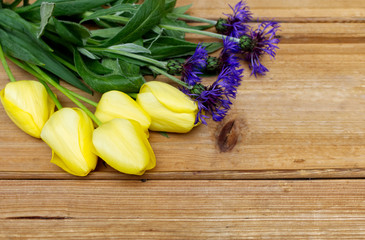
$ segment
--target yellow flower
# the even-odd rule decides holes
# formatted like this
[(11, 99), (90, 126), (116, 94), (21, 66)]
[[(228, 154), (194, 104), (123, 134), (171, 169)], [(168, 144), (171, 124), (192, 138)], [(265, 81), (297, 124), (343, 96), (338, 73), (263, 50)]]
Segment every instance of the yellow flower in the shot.
[(133, 120), (121, 119), (114, 119), (105, 123), (104, 123), (96, 129), (94, 131), (92, 140), (98, 156), (104, 160), (108, 165), (121, 172), (129, 174), (142, 175), (147, 170), (154, 168), (156, 163), (156, 159), (154, 153), (142, 128), (139, 123)]
[(95, 112), (95, 116), (102, 122), (106, 122), (116, 118), (130, 119), (139, 122), (142, 127), (148, 136), (148, 129), (151, 123), (151, 118), (131, 97), (124, 93), (119, 91), (110, 91), (103, 94), (98, 104)]
[(176, 88), (166, 83), (155, 81), (151, 81), (144, 84), (141, 88), (136, 100), (139, 105), (151, 116), (151, 123), (150, 130), (157, 131), (184, 133), (188, 132), (193, 128), (198, 109), (196, 104), (186, 95)]
[(44, 126), (40, 136), (52, 149), (52, 158), (51, 162), (55, 164), (71, 174), (79, 176), (86, 176), (91, 171), (95, 169), (97, 161), (97, 157), (94, 153), (94, 150), (92, 142), (92, 134), (94, 129), (92, 121), (85, 112), (77, 108), (63, 108), (54, 113)]
[(12, 121), (21, 129), (28, 134), (39, 139), (43, 127), (46, 122), (53, 113), (55, 105), (49, 96), (44, 86), (40, 83), (36, 81), (26, 80), (21, 80), (23, 81), (9, 82), (0, 93), (0, 98), (6, 112)]

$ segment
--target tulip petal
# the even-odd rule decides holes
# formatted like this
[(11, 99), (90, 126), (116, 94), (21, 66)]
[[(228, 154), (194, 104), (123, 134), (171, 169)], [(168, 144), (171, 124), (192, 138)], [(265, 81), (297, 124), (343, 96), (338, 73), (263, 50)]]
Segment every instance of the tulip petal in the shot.
[(0, 96), (1, 100), (8, 115), (15, 124), (25, 132), (30, 135), (38, 138), (40, 137), (40, 133), (45, 123), (53, 112), (54, 110), (55, 104), (50, 98), (44, 86), (39, 82), (28, 80), (22, 80), (24, 81), (11, 82), (7, 84), (5, 88), (1, 91)]
[(139, 103), (151, 117), (152, 121), (151, 123), (150, 130), (155, 131), (161, 131), (181, 133), (186, 133), (190, 131), (194, 127), (195, 117), (195, 112), (190, 112), (186, 113), (176, 112), (170, 110), (163, 105), (156, 99), (152, 93), (139, 93), (137, 97), (137, 103)]
[(197, 112), (197, 106), (194, 101), (193, 101), (186, 95), (176, 88), (166, 83), (162, 82), (155, 81), (151, 81), (146, 83), (141, 87), (140, 92), (141, 93), (151, 92), (161, 104), (173, 111), (176, 112), (186, 113), (187, 112)]
[(97, 153), (108, 165), (121, 172), (129, 174), (141, 175), (148, 169), (152, 168), (155, 164), (155, 156), (139, 123), (133, 120), (119, 119), (115, 119), (103, 124), (93, 131), (93, 143)]
[[(80, 109), (62, 108), (62, 109), (53, 114), (42, 130), (41, 137), (53, 150), (55, 152), (53, 162), (62, 168), (71, 173), (78, 176), (85, 176), (96, 167), (97, 160), (97, 156), (93, 153), (94, 149), (91, 140), (93, 128), (93, 124), (90, 118)], [(63, 164), (58, 163), (62, 160)]]
[(106, 122), (116, 118), (121, 118), (134, 120), (140, 123), (142, 127), (148, 135), (148, 129), (150, 125), (151, 121), (150, 117), (131, 97), (124, 93), (119, 91), (110, 91), (103, 94), (99, 102), (95, 112), (95, 116), (102, 122)]
[(26, 133), (34, 137), (39, 138), (40, 138), (41, 129), (36, 125), (31, 114), (25, 112), (10, 101), (7, 100), (4, 96), (4, 88), (0, 93), (1, 101), (7, 114), (12, 121), (22, 130)]
[(53, 151), (52, 152), (52, 156), (51, 163), (52, 163), (63, 169), (65, 171), (73, 175), (80, 176), (87, 176), (85, 175), (80, 175), (80, 173), (79, 172), (75, 172), (73, 171), (69, 168), (68, 167), (58, 155)]

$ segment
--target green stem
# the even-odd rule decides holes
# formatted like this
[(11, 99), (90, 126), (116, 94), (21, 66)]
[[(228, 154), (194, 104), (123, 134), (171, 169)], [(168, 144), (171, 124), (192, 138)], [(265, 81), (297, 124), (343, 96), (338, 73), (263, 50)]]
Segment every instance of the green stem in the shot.
[(202, 22), (212, 24), (214, 25), (218, 22), (214, 20), (211, 20), (203, 18), (193, 16), (185, 14), (170, 13), (172, 14), (168, 14), (174, 17), (182, 18), (183, 19), (190, 20), (198, 22)]
[[(42, 81), (46, 81), (45, 79), (36, 72), (30, 67), (29, 66), (24, 64), (16, 59), (11, 57), (9, 57), (10, 60), (21, 68), (34, 76), (39, 80)], [(99, 104), (98, 103), (91, 100), (76, 93), (60, 85), (58, 85), (62, 88), (66, 91), (67, 91), (72, 95), (77, 98), (95, 107)]]
[(15, 82), (16, 81), (6, 61), (3, 50), (1, 44), (0, 45), (0, 59), (5, 70), (5, 71), (7, 74), (11, 82)]
[(45, 87), (48, 94), (51, 98), (55, 104), (58, 110), (62, 109), (63, 107), (53, 92), (47, 84), (47, 83), (40, 79), (38, 79), (39, 82), (45, 86), (43, 87)]
[(24, 0), (23, 2), (23, 6), (25, 6), (29, 5), (29, 0)]
[(62, 64), (68, 68), (74, 71), (74, 72), (78, 72), (77, 71), (76, 67), (68, 62), (62, 58), (56, 55), (57, 54), (52, 54), (55, 59)]
[(190, 89), (193, 87), (189, 85), (177, 78), (158, 68), (154, 66), (148, 66), (151, 70), (155, 72), (165, 76), (169, 78), (180, 85), (186, 88)]
[(101, 121), (88, 109), (68, 91), (66, 90), (57, 83), (47, 75), (38, 67), (35, 65), (30, 65), (46, 82), (50, 84), (62, 93), (72, 101), (86, 113), (99, 127), (101, 125)]
[(107, 48), (96, 48), (86, 47), (87, 50), (94, 52), (108, 52), (112, 53), (117, 54), (135, 59), (151, 64), (156, 66), (160, 68), (166, 69), (166, 64), (165, 62), (161, 62), (157, 60), (140, 55), (120, 50), (113, 49)]
[(169, 30), (182, 31), (182, 32), (193, 33), (197, 34), (204, 35), (220, 39), (225, 39), (228, 37), (232, 40), (239, 43), (240, 39), (224, 35), (211, 32), (198, 30), (196, 29), (187, 28), (175, 26), (160, 24), (159, 27), (162, 28)]

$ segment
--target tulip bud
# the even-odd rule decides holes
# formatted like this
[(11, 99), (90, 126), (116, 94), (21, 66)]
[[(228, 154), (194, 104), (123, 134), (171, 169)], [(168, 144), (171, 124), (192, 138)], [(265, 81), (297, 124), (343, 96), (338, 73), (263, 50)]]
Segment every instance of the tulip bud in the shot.
[(26, 80), (21, 80), (23, 81), (9, 82), (0, 93), (0, 98), (6, 112), (12, 121), (21, 129), (28, 134), (39, 139), (43, 127), (46, 122), (53, 113), (55, 105), (51, 98), (49, 96), (44, 86), (40, 83), (36, 81)]
[(94, 154), (94, 150), (92, 142), (92, 135), (94, 128), (91, 120), (83, 110), (76, 108), (63, 108), (53, 114), (44, 126), (40, 136), (52, 149), (52, 158), (51, 162), (55, 164), (71, 174), (78, 176), (86, 176), (91, 171), (95, 169), (97, 161), (97, 156)]
[(133, 120), (121, 119), (114, 119), (105, 123), (104, 123), (96, 129), (94, 131), (92, 140), (98, 156), (104, 160), (108, 165), (121, 172), (129, 174), (142, 175), (147, 170), (154, 168), (156, 163), (156, 159), (154, 153), (142, 128), (139, 123)]
[(110, 91), (103, 94), (98, 104), (95, 112), (95, 116), (102, 122), (106, 122), (116, 118), (130, 119), (139, 122), (143, 129), (148, 135), (148, 129), (151, 123), (151, 118), (131, 97), (124, 93), (119, 91)]
[(139, 105), (151, 116), (151, 123), (150, 130), (157, 131), (184, 133), (189, 132), (194, 126), (196, 116), (198, 109), (196, 104), (186, 95), (176, 88), (166, 83), (155, 81), (151, 81), (142, 85), (142, 86), (136, 100)]

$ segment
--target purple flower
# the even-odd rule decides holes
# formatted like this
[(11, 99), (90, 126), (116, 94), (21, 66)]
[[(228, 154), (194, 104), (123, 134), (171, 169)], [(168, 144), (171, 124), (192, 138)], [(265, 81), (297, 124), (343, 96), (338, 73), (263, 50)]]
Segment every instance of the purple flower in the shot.
[(195, 123), (200, 122), (204, 124), (207, 124), (205, 119), (209, 118), (209, 114), (214, 121), (221, 121), (226, 115), (232, 103), (230, 99), (236, 97), (237, 88), (239, 84), (237, 85), (236, 73), (232, 72), (232, 68), (227, 67), (219, 74), (217, 80), (213, 84), (209, 86), (205, 86), (199, 83), (194, 85), (193, 89), (189, 90), (185, 88), (182, 91), (196, 101), (198, 106), (198, 111)]
[(227, 69), (226, 72), (231, 75), (230, 80), (230, 85), (237, 87), (240, 85), (241, 80), (244, 69), (241, 66), (240, 62), (240, 58), (235, 55), (240, 52), (240, 48), (238, 43), (232, 40), (228, 37), (223, 40), (223, 42), (224, 46), (222, 51), (221, 52), (219, 57), (220, 67), (222, 69), (230, 68), (229, 71)]
[(219, 56), (219, 64), (221, 69), (223, 69), (226, 67), (230, 67), (239, 68), (240, 66), (240, 59), (235, 55), (241, 51), (239, 44), (238, 43), (238, 42), (233, 41), (230, 37), (226, 37), (223, 41), (223, 48)]
[(274, 21), (265, 21), (260, 24), (256, 30), (250, 30), (247, 35), (242, 36), (240, 39), (240, 46), (245, 57), (245, 58), (249, 63), (249, 68), (252, 70), (251, 75), (257, 76), (257, 74), (263, 75), (269, 71), (260, 61), (263, 55), (268, 54), (271, 58), (275, 58), (276, 52), (278, 48), (279, 39), (276, 37), (276, 33), (279, 29), (280, 25)]
[(208, 53), (206, 49), (201, 45), (203, 44), (198, 44), (198, 45), (193, 55), (184, 62), (181, 74), (181, 79), (188, 84), (193, 86), (201, 81), (200, 77), (198, 75), (203, 73), (201, 71), (205, 68), (206, 64), (206, 61), (208, 57)]
[(233, 12), (233, 14), (223, 14), (228, 17), (226, 18), (228, 19), (219, 19), (216, 25), (216, 28), (219, 33), (230, 36), (239, 38), (240, 37), (247, 32), (249, 28), (247, 24), (246, 23), (250, 21), (252, 18), (252, 14), (249, 10), (249, 8), (246, 3), (245, 1), (241, 1), (236, 4), (234, 8), (233, 7), (229, 5)]

